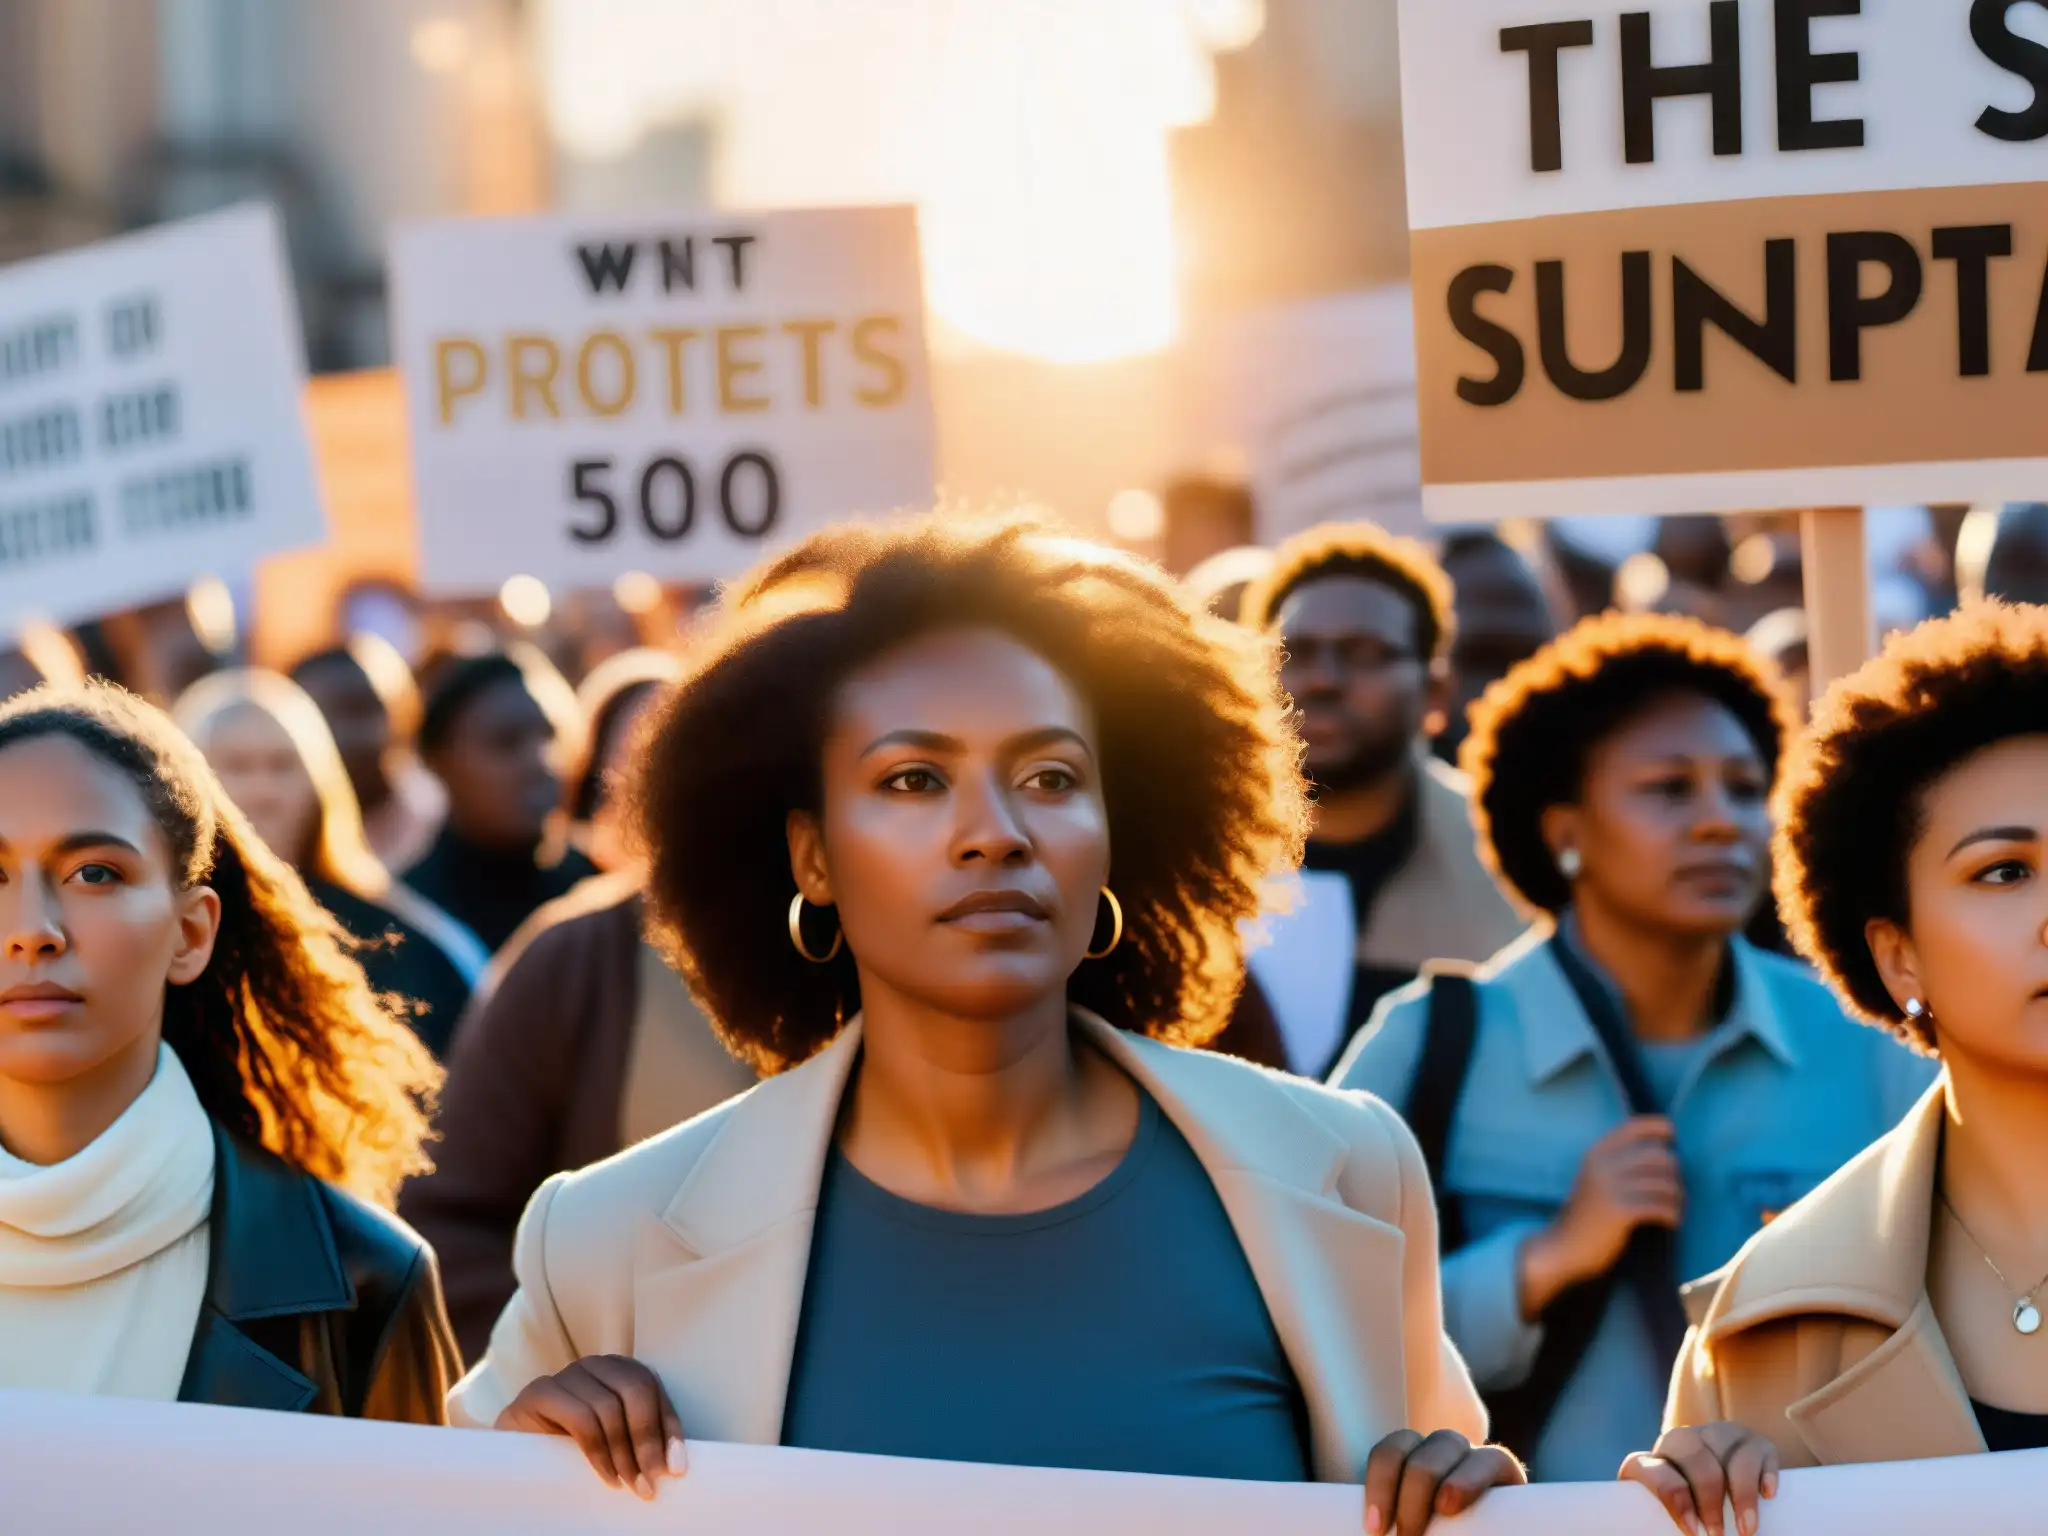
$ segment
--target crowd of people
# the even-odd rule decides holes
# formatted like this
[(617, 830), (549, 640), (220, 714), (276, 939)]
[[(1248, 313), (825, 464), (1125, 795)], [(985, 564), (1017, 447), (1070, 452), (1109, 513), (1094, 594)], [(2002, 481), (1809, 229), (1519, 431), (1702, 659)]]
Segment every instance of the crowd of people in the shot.
[(1353, 523), (1176, 575), (1019, 517), (835, 527), (729, 584), (673, 648), (622, 651), (571, 683), (524, 640), (414, 664), (369, 634), (275, 671), (217, 666), (167, 687), (79, 646), (13, 654), (0, 729), (0, 1385), (569, 1435), (605, 1480), (651, 1498), (698, 1438), (955, 1460), (1363, 1485), (1367, 1531), (1412, 1534), (1505, 1483), (1633, 1478), (1685, 1528), (1752, 1532), (1782, 1468), (2046, 1446), (2048, 1232), (2048, 621), (2024, 554), (2043, 524), (2027, 509), (1918, 571), (1923, 602), (1878, 656), (1809, 705), (1798, 622), (1768, 590), (1774, 576), (1714, 519), (1654, 531), (1649, 601), (1560, 529), (1531, 544), (1471, 531), (1431, 547)]

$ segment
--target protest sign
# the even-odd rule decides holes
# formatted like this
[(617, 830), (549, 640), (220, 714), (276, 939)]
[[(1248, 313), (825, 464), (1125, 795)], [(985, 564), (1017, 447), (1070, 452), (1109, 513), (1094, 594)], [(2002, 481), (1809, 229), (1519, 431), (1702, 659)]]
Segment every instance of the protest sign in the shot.
[(1197, 412), (1204, 435), (1241, 451), (1250, 474), (1260, 541), (1271, 545), (1325, 521), (1367, 519), (1400, 533), (1423, 533), (1415, 397), (1414, 326), (1409, 290), (1402, 285), (1317, 298), (1231, 318), (1200, 338), (1199, 350), (1210, 410)]
[(2025, 0), (1624, 0), (1401, 0), (1400, 19), (1426, 511), (1440, 522), (1573, 512), (1672, 512), (2040, 497), (2048, 471), (2048, 7)]
[[(1359, 1536), (1363, 1491), (1351, 1486), (1270, 1484), (957, 1464), (695, 1443), (685, 1479), (663, 1483), (653, 1503), (602, 1485), (570, 1442), (529, 1435), (438, 1429), (219, 1408), (0, 1392), (0, 1502), (10, 1530), (41, 1533), (149, 1530), (159, 1536), (220, 1536), (288, 1530), (295, 1536), (445, 1536), (452, 1530), (519, 1536), (685, 1531), (695, 1536), (759, 1536), (829, 1530), (844, 1536), (1119, 1536), (1151, 1531), (1181, 1536)], [(1955, 1536), (2032, 1536), (2048, 1493), (2048, 1451), (1789, 1473), (1766, 1511), (1763, 1536), (1919, 1536), (1935, 1528)], [(1674, 1536), (1670, 1519), (1643, 1488), (1606, 1483), (1496, 1490), (1471, 1514), (1438, 1527), (1449, 1536)]]
[(603, 585), (635, 569), (673, 580), (709, 580), (737, 573), (770, 549), (849, 516), (929, 503), (933, 495), (933, 431), (915, 215), (907, 207), (621, 219), (574, 216), (424, 223), (400, 230), (391, 244), (395, 351), (406, 389), (420, 536), (419, 581), (428, 592), (488, 591), (521, 572), (570, 587)]
[(0, 642), (31, 619), (70, 624), (125, 606), (180, 593), (202, 574), (245, 575), (263, 555), (322, 539), (320, 503), (301, 408), (305, 364), (276, 216), (267, 206), (250, 205), (0, 271)]

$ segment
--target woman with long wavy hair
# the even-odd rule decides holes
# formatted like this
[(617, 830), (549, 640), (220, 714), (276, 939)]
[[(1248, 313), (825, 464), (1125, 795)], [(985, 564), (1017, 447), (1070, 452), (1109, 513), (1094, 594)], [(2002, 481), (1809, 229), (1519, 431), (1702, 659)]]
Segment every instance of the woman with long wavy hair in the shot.
[(202, 757), (160, 711), (109, 685), (26, 693), (0, 709), (0, 1386), (437, 1423), (456, 1362), (431, 1251), (385, 1210), (403, 1178), (428, 1166), (422, 1148), (439, 1071), (422, 1045), (371, 989), (340, 928), (228, 801)]

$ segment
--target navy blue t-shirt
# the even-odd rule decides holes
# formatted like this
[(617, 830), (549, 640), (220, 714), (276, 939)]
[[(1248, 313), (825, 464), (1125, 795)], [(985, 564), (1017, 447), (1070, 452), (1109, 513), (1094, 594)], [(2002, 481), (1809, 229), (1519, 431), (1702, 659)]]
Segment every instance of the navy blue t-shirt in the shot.
[(924, 1207), (884, 1191), (834, 1150), (823, 1183), (782, 1434), (786, 1446), (958, 1461), (1292, 1482), (1310, 1481), (1304, 1402), (1250, 1268), (1208, 1175), (1178, 1130), (1143, 1094), (1134, 1143), (1109, 1177), (1072, 1202), (1029, 1215), (972, 1215)]

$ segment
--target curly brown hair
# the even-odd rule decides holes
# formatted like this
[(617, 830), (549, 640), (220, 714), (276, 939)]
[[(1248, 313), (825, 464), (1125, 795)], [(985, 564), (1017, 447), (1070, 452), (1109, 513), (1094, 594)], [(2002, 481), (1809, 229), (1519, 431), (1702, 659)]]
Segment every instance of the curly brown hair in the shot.
[(1454, 589), (1450, 578), (1425, 545), (1415, 540), (1394, 535), (1374, 523), (1360, 522), (1322, 524), (1284, 542), (1276, 550), (1271, 568), (1248, 588), (1241, 603), (1240, 622), (1254, 629), (1272, 630), (1287, 599), (1302, 586), (1327, 578), (1354, 577), (1390, 588), (1414, 609), (1417, 653), (1434, 664), (1448, 658), (1455, 638)]
[(1480, 856), (1509, 895), (1535, 914), (1559, 914), (1571, 903), (1571, 885), (1560, 872), (1541, 832), (1542, 813), (1551, 806), (1577, 803), (1591, 750), (1655, 702), (1673, 694), (1693, 694), (1720, 704), (1736, 716), (1772, 774), (1798, 727), (1783, 678), (1772, 665), (1733, 634), (1679, 615), (1607, 613), (1587, 618), (1497, 680), (1470, 709), (1470, 731), (1459, 758), (1470, 780)]
[(73, 688), (41, 688), (0, 706), (0, 749), (52, 736), (69, 739), (125, 776), (134, 786), (170, 848), (173, 878), (184, 888), (205, 884), (220, 897), (221, 918), (211, 960), (195, 982), (166, 987), (163, 1031), (210, 1116), (224, 1128), (267, 1147), (295, 1168), (389, 1207), (403, 1178), (431, 1167), (423, 1148), (442, 1071), (402, 1018), (402, 1003), (375, 994), (351, 953), (354, 943), (308, 892), (300, 876), (267, 848), (225, 794), (204, 758), (162, 711), (112, 684), (94, 682)]
[(1776, 889), (1790, 938), (1866, 1022), (1885, 1027), (1924, 1052), (1936, 1048), (1932, 1030), (1904, 1014), (1883, 984), (1864, 934), (1871, 919), (1909, 922), (1906, 862), (1923, 826), (1925, 793), (1943, 775), (1984, 748), (2013, 737), (2048, 733), (2048, 609), (1980, 600), (1890, 639), (1880, 656), (1831, 686), (1816, 706), (1812, 728), (1792, 747), (1774, 806)]
[(831, 1040), (860, 1005), (853, 957), (811, 966), (792, 950), (784, 920), (795, 886), (785, 832), (790, 812), (820, 809), (823, 742), (841, 681), (881, 655), (928, 632), (955, 627), (994, 628), (1014, 637), (1059, 669), (1094, 713), (1125, 940), (1108, 958), (1084, 963), (1070, 984), (1070, 997), (1122, 1026), (1175, 1044), (1200, 1045), (1222, 1029), (1243, 978), (1239, 923), (1258, 914), (1269, 882), (1299, 863), (1305, 817), (1298, 745), (1288, 724), (1270, 641), (1198, 611), (1159, 571), (1024, 518), (925, 517), (895, 524), (843, 526), (818, 534), (729, 588), (655, 720), (629, 791), (634, 819), (650, 856), (650, 925), (735, 1054), (766, 1075), (800, 1064)]

